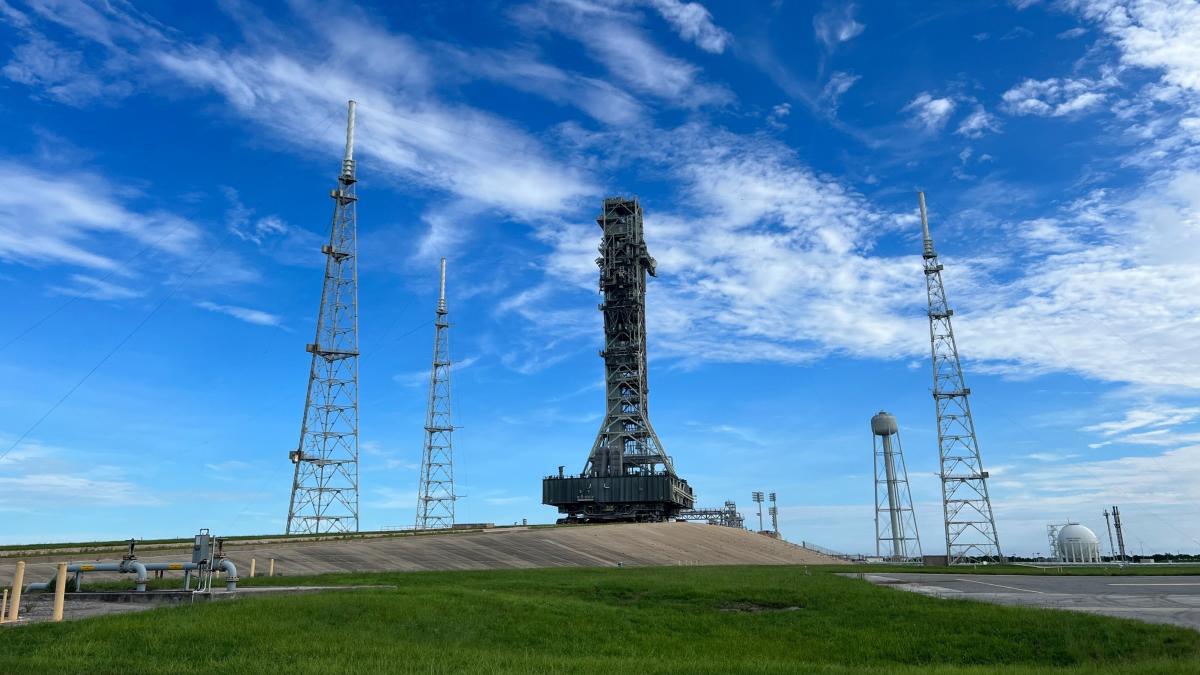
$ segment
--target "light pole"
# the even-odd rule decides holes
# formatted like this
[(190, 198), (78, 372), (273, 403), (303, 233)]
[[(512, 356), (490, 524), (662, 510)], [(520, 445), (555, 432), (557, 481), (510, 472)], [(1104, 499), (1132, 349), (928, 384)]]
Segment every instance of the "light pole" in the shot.
[(764, 500), (764, 493), (761, 491), (754, 491), (752, 494), (752, 499), (758, 506), (759, 532), (763, 531), (763, 521), (762, 504)]

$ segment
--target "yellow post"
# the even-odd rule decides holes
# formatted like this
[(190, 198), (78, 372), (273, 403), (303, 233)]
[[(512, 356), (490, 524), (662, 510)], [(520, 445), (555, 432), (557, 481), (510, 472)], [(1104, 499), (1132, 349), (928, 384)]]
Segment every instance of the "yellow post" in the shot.
[(62, 621), (66, 586), (67, 582), (67, 563), (61, 562), (57, 566), (55, 593), (53, 609), (53, 620), (56, 622)]
[(268, 576), (273, 577), (275, 574), (275, 559), (269, 559), (269, 567)]
[(4, 623), (6, 622), (5, 613), (7, 605), (9, 591), (7, 588), (2, 590), (2, 599), (0, 599), (0, 624)]
[(249, 575), (251, 578), (255, 577), (256, 569), (256, 559), (252, 557), (250, 564), (250, 568)]
[(25, 566), (25, 561), (20, 561), (16, 563), (16, 569), (14, 574), (11, 599), (11, 605), (9, 609), (9, 621), (14, 623), (18, 621), (19, 615), (19, 604), (21, 596)]

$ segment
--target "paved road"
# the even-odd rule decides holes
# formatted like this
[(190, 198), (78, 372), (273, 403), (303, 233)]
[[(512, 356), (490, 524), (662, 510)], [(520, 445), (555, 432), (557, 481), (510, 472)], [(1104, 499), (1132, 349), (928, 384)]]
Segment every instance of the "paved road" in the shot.
[(1200, 576), (1046, 576), (895, 573), (891, 574), (867, 574), (864, 578), (870, 582), (937, 597), (968, 599), (1011, 605), (1023, 605), (1071, 610), (1185, 626), (1200, 630)]

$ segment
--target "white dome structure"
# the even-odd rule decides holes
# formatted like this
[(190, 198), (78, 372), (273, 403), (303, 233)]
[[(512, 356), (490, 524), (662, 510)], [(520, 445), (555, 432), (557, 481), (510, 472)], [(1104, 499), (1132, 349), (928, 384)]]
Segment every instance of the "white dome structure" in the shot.
[(1099, 540), (1093, 531), (1085, 526), (1075, 523), (1068, 523), (1059, 529), (1057, 537), (1058, 558), (1060, 562), (1076, 563), (1101, 563)]

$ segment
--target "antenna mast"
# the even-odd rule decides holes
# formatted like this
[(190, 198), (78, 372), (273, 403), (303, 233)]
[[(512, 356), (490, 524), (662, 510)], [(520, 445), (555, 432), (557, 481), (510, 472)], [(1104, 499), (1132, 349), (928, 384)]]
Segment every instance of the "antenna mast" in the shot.
[(970, 390), (965, 384), (951, 322), (953, 311), (948, 305), (941, 274), (943, 267), (939, 262), (929, 230), (924, 193), (918, 192), (923, 238), (924, 271), (927, 285), (933, 371), (933, 394), (937, 419), (947, 558), (950, 565), (985, 560), (999, 561), (1003, 558), (997, 535), (987, 484), (988, 472), (983, 469), (969, 401)]
[(305, 405), (298, 448), (288, 453), (294, 465), (294, 478), (286, 529), (286, 533), (355, 532), (359, 531), (358, 400), (358, 371), (357, 304), (355, 163), (353, 157), (353, 140), (356, 103), (352, 99), (349, 103), (345, 151), (335, 189), (330, 192), (334, 206), (329, 242), (321, 248), (326, 257), (324, 280), (314, 342), (305, 346), (312, 357)]
[(415, 529), (440, 529), (453, 527), (455, 520), (455, 493), (453, 471), (450, 371), (451, 364), (448, 345), (448, 313), (445, 296), (446, 274), (446, 260), (443, 256), (440, 267), (440, 288), (435, 321), (435, 335), (427, 417), (419, 487)]

